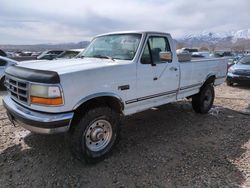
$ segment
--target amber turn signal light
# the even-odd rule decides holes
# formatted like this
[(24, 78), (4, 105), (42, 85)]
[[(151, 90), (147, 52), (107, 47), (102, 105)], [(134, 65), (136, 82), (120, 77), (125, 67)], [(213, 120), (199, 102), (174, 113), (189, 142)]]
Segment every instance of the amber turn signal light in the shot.
[(63, 100), (62, 97), (54, 98), (45, 98), (33, 96), (31, 96), (31, 103), (35, 104), (50, 105), (61, 105), (63, 104)]

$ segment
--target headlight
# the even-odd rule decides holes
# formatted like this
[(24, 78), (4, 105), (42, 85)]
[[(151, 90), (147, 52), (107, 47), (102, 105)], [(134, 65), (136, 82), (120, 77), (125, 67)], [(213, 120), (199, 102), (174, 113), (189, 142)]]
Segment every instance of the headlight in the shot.
[(33, 104), (50, 105), (55, 106), (64, 104), (63, 103), (63, 99), (61, 89), (59, 86), (54, 86), (40, 85), (32, 84), (30, 88), (30, 102)]
[(229, 73), (233, 73), (235, 71), (234, 68), (230, 67), (228, 70)]

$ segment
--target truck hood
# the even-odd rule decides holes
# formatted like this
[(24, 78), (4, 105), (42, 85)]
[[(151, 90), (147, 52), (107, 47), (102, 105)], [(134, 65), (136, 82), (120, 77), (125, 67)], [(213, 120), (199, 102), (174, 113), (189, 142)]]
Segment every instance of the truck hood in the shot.
[(31, 69), (40, 70), (49, 70), (57, 72), (59, 75), (62, 74), (84, 70), (99, 68), (110, 66), (113, 66), (126, 62), (126, 61), (117, 60), (113, 61), (108, 59), (92, 58), (86, 58), (82, 59), (78, 58), (80, 59), (63, 59), (59, 60), (39, 61), (31, 61), (19, 64), (17, 66)]

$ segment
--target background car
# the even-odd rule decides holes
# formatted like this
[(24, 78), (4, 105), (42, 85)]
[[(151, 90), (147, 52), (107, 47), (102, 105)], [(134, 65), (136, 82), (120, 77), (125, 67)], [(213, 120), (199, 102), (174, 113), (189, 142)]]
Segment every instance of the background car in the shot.
[(229, 68), (233, 65), (237, 63), (243, 56), (244, 55), (237, 55), (233, 57), (228, 59), (228, 68)]
[(192, 57), (197, 58), (209, 58), (210, 53), (205, 51), (203, 52), (194, 52), (192, 53)]
[(5, 89), (4, 84), (5, 77), (4, 72), (7, 67), (12, 65), (16, 65), (18, 62), (9, 58), (1, 56), (0, 57), (0, 89), (3, 90)]
[(74, 58), (80, 54), (82, 52), (83, 52), (84, 49), (70, 49), (72, 50), (67, 50), (62, 53), (55, 58), (58, 59), (69, 59)]
[(239, 84), (243, 83), (250, 84), (250, 55), (249, 55), (242, 57), (237, 63), (233, 65), (229, 68), (227, 78), (227, 82), (226, 80), (227, 85), (231, 86), (235, 83), (239, 83)]
[(6, 57), (7, 55), (5, 51), (4, 53), (4, 51), (0, 49), (0, 56)]
[(56, 57), (64, 52), (64, 50), (48, 50), (44, 52), (40, 55), (36, 57), (38, 58), (36, 59), (41, 60), (52, 60), (56, 58)]

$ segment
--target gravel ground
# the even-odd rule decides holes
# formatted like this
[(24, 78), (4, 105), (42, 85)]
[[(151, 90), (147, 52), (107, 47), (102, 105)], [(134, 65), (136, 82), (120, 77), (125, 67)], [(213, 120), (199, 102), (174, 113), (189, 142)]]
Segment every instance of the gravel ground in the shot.
[(224, 85), (216, 88), (216, 99), (213, 108), (208, 115), (200, 115), (193, 112), (188, 101), (183, 101), (176, 103), (170, 104), (128, 117), (123, 121), (122, 138), (110, 157), (95, 165), (86, 165), (73, 158), (70, 153), (63, 135), (44, 136), (32, 134), (20, 127), (13, 127), (7, 119), (5, 111), (1, 106), (0, 125), (0, 187), (250, 187), (250, 116), (239, 113), (250, 103), (250, 87), (237, 86), (229, 87)]

